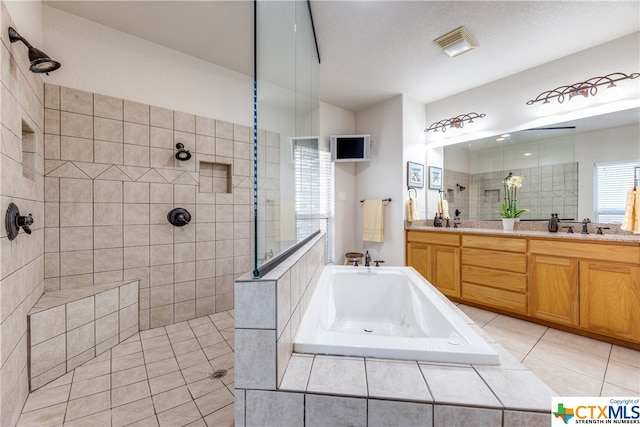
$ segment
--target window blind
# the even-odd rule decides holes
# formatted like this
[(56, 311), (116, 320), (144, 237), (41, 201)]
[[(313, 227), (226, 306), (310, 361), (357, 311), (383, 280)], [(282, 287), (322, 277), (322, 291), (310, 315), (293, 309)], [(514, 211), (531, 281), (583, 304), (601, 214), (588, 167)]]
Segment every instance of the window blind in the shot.
[(334, 171), (330, 153), (319, 149), (317, 139), (294, 140), (295, 189), (296, 231), (298, 241), (319, 229), (326, 234), (326, 256), (327, 262), (333, 262), (334, 217), (333, 194)]
[(594, 179), (595, 177), (595, 222), (602, 223), (621, 223), (624, 217), (626, 200), (628, 191), (634, 185), (633, 167), (639, 165), (639, 160), (633, 161), (598, 163), (595, 164)]

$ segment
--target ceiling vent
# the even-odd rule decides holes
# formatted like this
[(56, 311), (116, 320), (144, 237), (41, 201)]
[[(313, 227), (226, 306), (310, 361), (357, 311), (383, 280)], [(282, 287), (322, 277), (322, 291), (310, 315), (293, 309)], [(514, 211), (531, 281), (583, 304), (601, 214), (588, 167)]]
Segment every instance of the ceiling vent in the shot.
[(440, 47), (445, 53), (451, 57), (455, 57), (478, 47), (478, 44), (464, 27), (460, 27), (434, 40), (434, 43)]

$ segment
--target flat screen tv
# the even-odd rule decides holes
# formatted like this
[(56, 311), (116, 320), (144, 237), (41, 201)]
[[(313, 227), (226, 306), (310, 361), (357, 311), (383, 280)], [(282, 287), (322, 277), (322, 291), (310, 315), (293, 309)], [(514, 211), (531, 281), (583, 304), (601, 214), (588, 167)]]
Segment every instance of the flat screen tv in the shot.
[(332, 161), (337, 162), (362, 162), (370, 160), (370, 135), (332, 135), (330, 138), (330, 146)]

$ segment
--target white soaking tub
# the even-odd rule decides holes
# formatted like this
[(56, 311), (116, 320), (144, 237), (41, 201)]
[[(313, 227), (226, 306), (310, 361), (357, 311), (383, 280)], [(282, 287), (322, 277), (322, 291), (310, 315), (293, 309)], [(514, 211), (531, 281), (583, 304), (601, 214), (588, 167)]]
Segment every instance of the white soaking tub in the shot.
[(294, 352), (306, 353), (387, 358), (437, 362), (477, 364), (500, 364), (497, 352), (454, 311), (445, 297), (411, 267), (378, 267), (324, 266), (316, 289), (309, 303), (298, 330), (294, 343)]

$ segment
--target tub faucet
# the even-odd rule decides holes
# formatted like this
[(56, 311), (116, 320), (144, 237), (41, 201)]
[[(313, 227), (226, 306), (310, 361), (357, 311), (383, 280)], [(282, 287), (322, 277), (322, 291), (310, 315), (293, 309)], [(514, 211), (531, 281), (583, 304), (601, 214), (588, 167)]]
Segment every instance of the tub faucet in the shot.
[(371, 257), (368, 251), (366, 251), (365, 256), (365, 267), (370, 267), (371, 259)]

